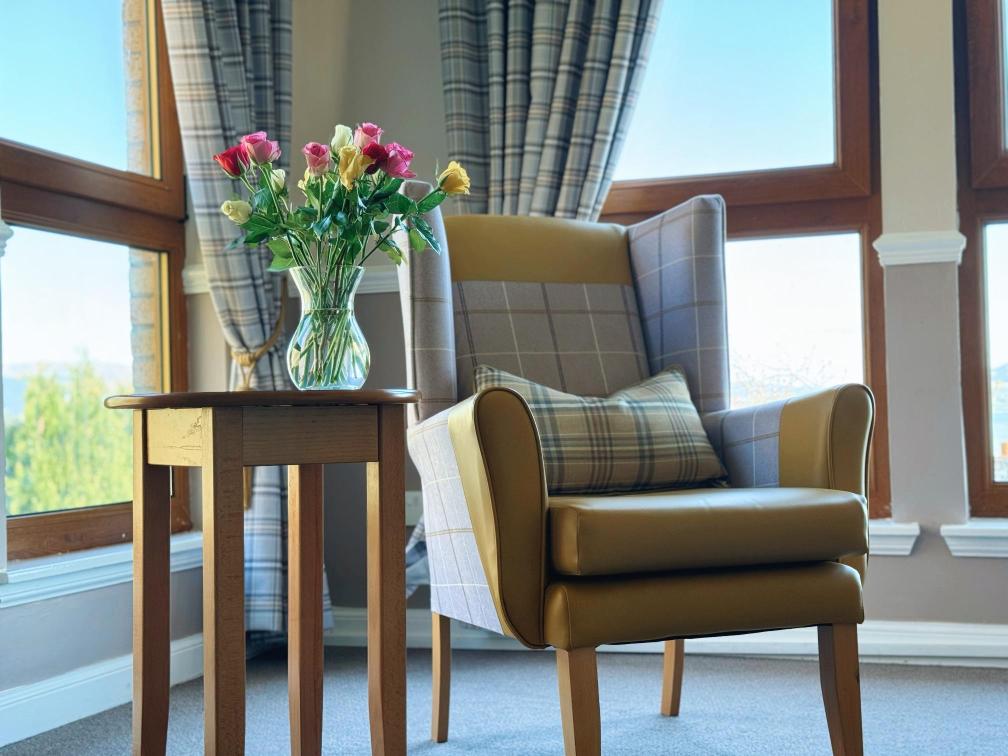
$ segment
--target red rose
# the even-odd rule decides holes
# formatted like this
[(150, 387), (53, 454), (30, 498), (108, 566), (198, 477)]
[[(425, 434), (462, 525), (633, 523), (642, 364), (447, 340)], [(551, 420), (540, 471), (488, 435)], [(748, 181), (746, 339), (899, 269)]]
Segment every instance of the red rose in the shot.
[(229, 148), (222, 152), (213, 156), (213, 158), (230, 177), (237, 177), (242, 175), (249, 164), (249, 159), (245, 147), (241, 144)]

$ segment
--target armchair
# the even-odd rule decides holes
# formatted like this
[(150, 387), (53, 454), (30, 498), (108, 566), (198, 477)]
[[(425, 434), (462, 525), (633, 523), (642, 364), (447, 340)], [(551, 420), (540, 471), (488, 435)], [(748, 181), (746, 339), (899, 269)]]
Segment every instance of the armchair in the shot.
[[(723, 254), (724, 204), (720, 197), (704, 195), (631, 227), (542, 218), (491, 216), (428, 217), (447, 252), (415, 257), (400, 273), (409, 380), (424, 396), (412, 416), (407, 445), (422, 479), (434, 636), (432, 739), (447, 738), (450, 667), (450, 618), (514, 637), (528, 647), (556, 649), (565, 751), (580, 756), (599, 753), (601, 736), (595, 649), (604, 644), (665, 640), (661, 713), (678, 715), (685, 638), (818, 625), (822, 687), (832, 747), (835, 754), (860, 754), (861, 734), (856, 625), (863, 621), (862, 586), (867, 551), (866, 458), (873, 422), (873, 400), (866, 386), (846, 385), (788, 401), (729, 411)], [(472, 371), (483, 362), (574, 394), (606, 395), (674, 364), (682, 365), (705, 428), (729, 475), (730, 487), (620, 494), (551, 496), (547, 491), (536, 425), (523, 398), (508, 389), (491, 388), (472, 395)], [(420, 195), (424, 187), (407, 184), (405, 192)], [(588, 350), (579, 337), (586, 332), (594, 335)]]

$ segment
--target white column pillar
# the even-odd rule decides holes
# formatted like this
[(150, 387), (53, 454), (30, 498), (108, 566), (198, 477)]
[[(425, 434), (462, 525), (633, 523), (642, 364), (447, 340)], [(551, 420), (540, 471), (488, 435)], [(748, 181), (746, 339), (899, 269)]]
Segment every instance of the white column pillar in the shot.
[(957, 269), (965, 240), (958, 230), (954, 104), (954, 74), (952, 0), (886, 0), (879, 4), (881, 179), (884, 233), (874, 244), (885, 272), (887, 373), (893, 518), (898, 521), (917, 521), (934, 531), (940, 523), (965, 521), (968, 509), (960, 372)]

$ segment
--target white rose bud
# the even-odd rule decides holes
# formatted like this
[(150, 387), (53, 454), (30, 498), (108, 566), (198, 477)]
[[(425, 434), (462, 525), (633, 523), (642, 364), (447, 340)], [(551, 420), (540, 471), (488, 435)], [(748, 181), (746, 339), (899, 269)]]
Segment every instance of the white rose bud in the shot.
[(236, 224), (241, 225), (248, 221), (252, 213), (252, 209), (249, 203), (241, 200), (227, 200), (221, 206), (221, 211), (231, 220)]
[(340, 124), (335, 127), (334, 134), (330, 144), (331, 150), (333, 154), (338, 153), (341, 148), (352, 142), (353, 138), (353, 131), (346, 125)]
[(270, 174), (269, 181), (273, 191), (278, 194), (282, 192), (286, 184), (286, 172), (282, 169), (273, 169)]

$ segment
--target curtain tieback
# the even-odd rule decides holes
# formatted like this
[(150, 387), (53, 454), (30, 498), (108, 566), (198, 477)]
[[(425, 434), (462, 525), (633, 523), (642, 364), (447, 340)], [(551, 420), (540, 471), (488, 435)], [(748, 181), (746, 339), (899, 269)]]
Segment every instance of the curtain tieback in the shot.
[[(241, 374), (241, 382), (235, 391), (251, 391), (251, 381), (257, 361), (276, 344), (282, 331), (285, 320), (288, 294), (287, 279), (285, 275), (281, 282), (281, 293), (280, 312), (269, 336), (263, 344), (254, 350), (250, 350), (242, 348), (230, 348), (232, 358), (238, 366)], [(246, 466), (243, 470), (243, 503), (246, 510), (251, 507), (252, 483), (252, 468)]]

